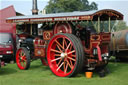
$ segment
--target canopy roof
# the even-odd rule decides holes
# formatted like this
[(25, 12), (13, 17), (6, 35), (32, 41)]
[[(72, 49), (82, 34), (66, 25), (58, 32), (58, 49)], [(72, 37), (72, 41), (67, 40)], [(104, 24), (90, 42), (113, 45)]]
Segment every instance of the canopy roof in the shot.
[(21, 22), (26, 23), (32, 23), (36, 22), (34, 23), (41, 22), (48, 22), (63, 21), (73, 21), (88, 20), (97, 21), (99, 16), (100, 18), (100, 20), (105, 21), (105, 20), (109, 20), (109, 16), (111, 19), (112, 20), (122, 20), (123, 18), (123, 14), (120, 13), (120, 12), (110, 9), (103, 9), (105, 10), (101, 10), (85, 11), (81, 12), (81, 11), (72, 12), (60, 13), (47, 14), (41, 15), (33, 15), (21, 16), (11, 17), (6, 19), (7, 22), (10, 23), (17, 23)]

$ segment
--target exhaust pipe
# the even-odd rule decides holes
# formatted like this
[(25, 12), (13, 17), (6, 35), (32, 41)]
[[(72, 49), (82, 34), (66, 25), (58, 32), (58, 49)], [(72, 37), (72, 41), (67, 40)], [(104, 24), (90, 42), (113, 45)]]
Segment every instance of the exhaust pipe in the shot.
[(38, 9), (37, 4), (37, 0), (33, 0), (32, 11), (32, 15), (38, 15)]
[[(32, 7), (32, 15), (38, 15), (37, 0), (33, 0)], [(36, 24), (32, 24), (32, 35), (37, 36), (38, 36), (38, 25)]]

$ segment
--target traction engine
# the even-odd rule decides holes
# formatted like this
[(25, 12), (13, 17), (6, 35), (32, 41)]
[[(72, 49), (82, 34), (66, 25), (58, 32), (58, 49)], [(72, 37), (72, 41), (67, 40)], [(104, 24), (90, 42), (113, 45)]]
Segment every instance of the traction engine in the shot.
[[(42, 64), (43, 64), (50, 67), (51, 71), (56, 75), (62, 77), (68, 77), (76, 75), (78, 73), (85, 68), (90, 71), (97, 69), (103, 70), (106, 66), (108, 64), (109, 52), (109, 48), (108, 48), (110, 41), (111, 34), (110, 32), (111, 28), (110, 24), (110, 20), (121, 20), (123, 19), (123, 15), (115, 10), (106, 9), (104, 10), (100, 10), (84, 12), (76, 12), (66, 13), (48, 14), (40, 16), (36, 15), (28, 16), (16, 17), (12, 17), (7, 19), (7, 22), (12, 23), (17, 23), (30, 24), (29, 28), (25, 27), (27, 29), (29, 29), (29, 32), (23, 32), (25, 33), (19, 35), (19, 49), (17, 50), (16, 57), (17, 66), (21, 69), (24, 70), (28, 69), (30, 65), (30, 61), (36, 59), (41, 59)], [(109, 30), (108, 32), (102, 31), (100, 30), (102, 29), (100, 23), (108, 20), (109, 24)], [(40, 28), (32, 28), (33, 24), (42, 24)], [(32, 29), (37, 29), (39, 32), (37, 37), (37, 34), (33, 36), (33, 33)], [(91, 26), (88, 25), (91, 23)]]

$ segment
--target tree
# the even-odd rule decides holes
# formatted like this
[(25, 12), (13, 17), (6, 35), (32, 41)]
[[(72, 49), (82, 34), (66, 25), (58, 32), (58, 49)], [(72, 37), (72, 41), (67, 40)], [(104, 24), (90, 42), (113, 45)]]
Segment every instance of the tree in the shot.
[(128, 28), (125, 21), (118, 21), (115, 27), (114, 26), (114, 31), (118, 31), (128, 29)]
[(91, 4), (87, 1), (89, 0), (51, 0), (47, 3), (49, 4), (44, 8), (46, 9), (46, 13), (53, 13), (66, 12), (81, 11), (93, 10), (97, 10), (98, 8), (97, 9), (97, 4), (94, 2), (91, 3)]

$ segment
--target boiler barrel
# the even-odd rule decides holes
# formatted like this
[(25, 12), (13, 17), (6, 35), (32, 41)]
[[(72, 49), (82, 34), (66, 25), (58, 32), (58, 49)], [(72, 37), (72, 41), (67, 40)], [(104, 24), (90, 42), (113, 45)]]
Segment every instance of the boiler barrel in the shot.
[(128, 30), (121, 30), (123, 31), (113, 32), (111, 36), (110, 50), (113, 51), (119, 51), (117, 52), (121, 51), (125, 51), (128, 50)]

